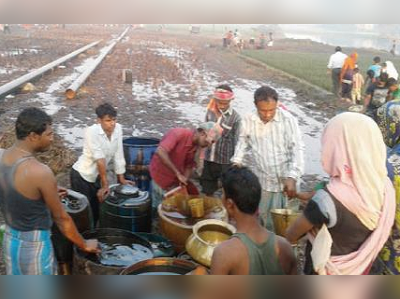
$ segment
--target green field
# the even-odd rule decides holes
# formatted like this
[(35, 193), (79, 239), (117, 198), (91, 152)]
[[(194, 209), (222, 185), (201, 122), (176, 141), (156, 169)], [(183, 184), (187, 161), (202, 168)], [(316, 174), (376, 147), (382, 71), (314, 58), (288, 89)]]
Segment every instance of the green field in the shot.
[[(332, 87), (330, 75), (327, 74), (327, 65), (330, 54), (326, 53), (326, 51), (322, 53), (314, 52), (296, 52), (281, 50), (273, 50), (268, 49), (268, 51), (258, 50), (244, 50), (242, 54), (260, 61), (270, 66), (309, 82), (326, 90), (331, 91)], [(394, 63), (398, 71), (400, 71), (400, 57), (394, 57), (382, 52), (365, 51), (359, 53), (359, 59), (358, 63), (361, 73), (366, 77), (366, 71), (371, 63), (372, 59), (375, 55), (379, 55), (382, 59), (382, 61), (389, 60)]]

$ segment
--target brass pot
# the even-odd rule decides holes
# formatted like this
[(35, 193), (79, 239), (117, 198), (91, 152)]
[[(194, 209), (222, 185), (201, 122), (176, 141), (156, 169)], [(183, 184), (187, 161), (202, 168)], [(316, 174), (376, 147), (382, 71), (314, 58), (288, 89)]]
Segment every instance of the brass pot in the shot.
[(300, 216), (300, 213), (290, 209), (272, 209), (271, 212), (273, 222), (276, 234), (285, 237), (287, 228)]
[(168, 275), (185, 275), (192, 271), (196, 269), (197, 265), (192, 262), (178, 259), (174, 258), (153, 258), (155, 259), (150, 259), (139, 262), (127, 268), (120, 273), (120, 275), (161, 275), (159, 274)]
[[(185, 251), (185, 244), (187, 240), (193, 232), (193, 226), (200, 221), (204, 219), (217, 219), (226, 222), (228, 221), (228, 215), (226, 209), (224, 208), (220, 199), (211, 197), (204, 197), (204, 204), (205, 214), (204, 218), (190, 218), (188, 217), (184, 219), (169, 217), (166, 212), (177, 210), (175, 201), (171, 198), (164, 200), (162, 204), (159, 205), (158, 210), (162, 235), (168, 239), (173, 243), (175, 251), (178, 253)], [(189, 196), (189, 198), (197, 198), (200, 196)]]
[(216, 220), (204, 220), (194, 225), (193, 230), (193, 234), (187, 239), (186, 244), (186, 250), (189, 255), (196, 261), (201, 264), (207, 267), (210, 267), (213, 253), (215, 248), (221, 243), (227, 240), (236, 232), (236, 228), (229, 224), (222, 221)]

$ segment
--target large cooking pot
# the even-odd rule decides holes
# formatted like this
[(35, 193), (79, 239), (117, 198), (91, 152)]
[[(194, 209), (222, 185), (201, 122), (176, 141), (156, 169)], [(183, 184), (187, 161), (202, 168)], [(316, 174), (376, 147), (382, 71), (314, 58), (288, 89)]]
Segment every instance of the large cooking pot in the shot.
[(187, 239), (186, 244), (186, 249), (188, 253), (194, 260), (207, 267), (210, 267), (213, 253), (215, 248), (221, 243), (227, 240), (236, 232), (236, 228), (229, 224), (225, 222), (217, 220), (204, 220), (194, 225), (193, 230), (193, 234)]
[(142, 261), (135, 264), (127, 268), (121, 272), (121, 275), (184, 275), (196, 269), (197, 265), (189, 261), (172, 258), (156, 258)]
[[(200, 221), (207, 219), (215, 219), (228, 222), (228, 215), (226, 209), (224, 208), (220, 199), (211, 197), (204, 197), (204, 202), (205, 216), (199, 219), (189, 218), (175, 211), (178, 209), (175, 207), (176, 203), (174, 198), (168, 198), (164, 200), (162, 204), (159, 205), (158, 209), (158, 213), (160, 221), (160, 226), (162, 234), (173, 243), (176, 253), (180, 253), (185, 251), (185, 247), (186, 241), (193, 232), (193, 226)], [(162, 206), (169, 207), (167, 212)], [(197, 198), (200, 196), (190, 196), (189, 197)], [(171, 212), (173, 210), (176, 212)]]
[(112, 265), (104, 263), (99, 259), (101, 256), (94, 254), (84, 252), (75, 247), (74, 252), (73, 274), (86, 275), (114, 275), (119, 274), (122, 270), (131, 265), (143, 260), (149, 259), (155, 257), (151, 246), (149, 242), (131, 232), (118, 229), (97, 229), (83, 233), (82, 236), (86, 239), (97, 239), (102, 244), (124, 246), (123, 248), (135, 246), (137, 249), (140, 245), (140, 251), (138, 250), (137, 255), (132, 254), (131, 256), (124, 254), (127, 252), (121, 252), (121, 260), (118, 261), (119, 255), (114, 256), (115, 260), (121, 263)]
[(286, 233), (286, 231), (291, 224), (300, 216), (300, 213), (295, 211), (291, 209), (272, 209), (271, 212), (273, 222), (275, 231), (276, 234), (285, 237)]

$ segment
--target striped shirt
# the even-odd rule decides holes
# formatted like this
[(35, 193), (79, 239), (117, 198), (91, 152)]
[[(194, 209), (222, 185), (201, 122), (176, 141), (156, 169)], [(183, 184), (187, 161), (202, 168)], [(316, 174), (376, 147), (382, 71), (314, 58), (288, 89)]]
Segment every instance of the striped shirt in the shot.
[(234, 154), (235, 149), (238, 139), (239, 135), (240, 125), (241, 119), (238, 113), (231, 107), (219, 117), (213, 110), (207, 110), (206, 118), (206, 122), (215, 122), (220, 124), (223, 129), (222, 137), (206, 151), (205, 160), (208, 161), (220, 164), (230, 164), (231, 159)]
[(264, 124), (257, 114), (248, 115), (243, 119), (238, 142), (234, 156), (231, 161), (234, 163), (243, 164), (245, 156), (249, 148), (254, 161), (253, 170), (260, 180), (263, 189), (269, 192), (283, 192), (282, 178), (292, 178), (297, 180), (302, 176), (304, 165), (304, 146), (297, 120), (288, 112), (279, 107), (274, 117), (270, 122)]

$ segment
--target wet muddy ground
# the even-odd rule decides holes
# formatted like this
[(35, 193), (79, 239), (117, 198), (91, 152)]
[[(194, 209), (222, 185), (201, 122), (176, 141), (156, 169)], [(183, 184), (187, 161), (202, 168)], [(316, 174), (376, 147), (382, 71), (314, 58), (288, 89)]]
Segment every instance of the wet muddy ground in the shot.
[[(0, 37), (0, 85), (12, 80), (29, 70), (35, 69), (95, 40), (103, 39), (101, 44), (67, 63), (33, 83), (36, 90), (26, 94), (16, 94), (0, 100), (0, 132), (14, 123), (19, 112), (25, 107), (32, 106), (43, 108), (53, 117), (55, 131), (65, 139), (67, 146), (73, 149), (79, 154), (82, 149), (84, 128), (96, 122), (94, 108), (101, 103), (108, 101), (118, 108), (118, 121), (123, 127), (125, 136), (161, 137), (166, 131), (174, 127), (194, 127), (203, 120), (207, 103), (214, 88), (221, 83), (231, 84), (237, 97), (232, 105), (243, 115), (254, 111), (253, 93), (261, 85), (270, 85), (278, 90), (281, 102), (297, 117), (304, 136), (306, 169), (302, 189), (308, 189), (324, 175), (319, 163), (320, 135), (324, 125), (328, 119), (346, 108), (337, 103), (330, 94), (314, 90), (282, 75), (242, 59), (235, 53), (222, 49), (220, 40), (198, 36), (140, 30), (131, 30), (106, 58), (81, 89), (75, 99), (67, 100), (64, 93), (66, 89), (107, 43), (110, 39), (123, 31), (123, 27), (104, 28), (99, 26), (87, 27), (52, 28), (48, 30), (32, 30), (28, 39), (24, 31)], [(133, 73), (133, 84), (125, 83), (122, 79), (123, 69), (131, 69)], [(59, 177), (60, 184), (68, 186), (68, 170)]]

